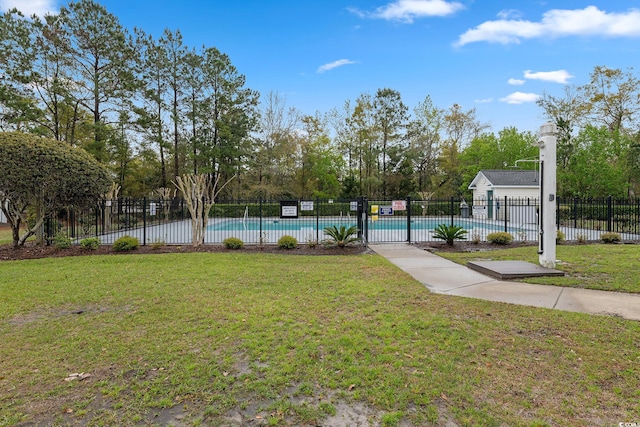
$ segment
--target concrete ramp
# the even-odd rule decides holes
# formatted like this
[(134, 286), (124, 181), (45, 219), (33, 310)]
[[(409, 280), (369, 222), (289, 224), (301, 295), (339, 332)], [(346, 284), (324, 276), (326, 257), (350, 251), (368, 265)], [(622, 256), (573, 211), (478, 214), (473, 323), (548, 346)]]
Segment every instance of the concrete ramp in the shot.
[(554, 269), (547, 268), (534, 264), (522, 261), (471, 261), (466, 264), (471, 269), (486, 275), (502, 280), (516, 279), (530, 277), (553, 276), (564, 276), (564, 272)]

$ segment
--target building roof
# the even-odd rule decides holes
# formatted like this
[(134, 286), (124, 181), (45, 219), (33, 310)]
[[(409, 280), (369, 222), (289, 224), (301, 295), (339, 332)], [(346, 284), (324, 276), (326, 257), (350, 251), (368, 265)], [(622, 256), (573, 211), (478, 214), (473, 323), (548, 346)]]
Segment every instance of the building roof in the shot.
[(495, 187), (539, 187), (539, 172), (535, 170), (480, 170), (469, 186), (469, 190), (475, 188), (477, 182), (483, 175), (491, 185)]

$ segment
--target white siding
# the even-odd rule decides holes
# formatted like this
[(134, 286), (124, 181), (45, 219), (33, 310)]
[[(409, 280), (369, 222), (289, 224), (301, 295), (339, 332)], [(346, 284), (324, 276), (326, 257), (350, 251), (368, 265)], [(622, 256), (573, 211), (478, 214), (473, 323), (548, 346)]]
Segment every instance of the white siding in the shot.
[[(477, 181), (474, 182), (473, 195), (473, 208), (471, 212), (474, 217), (484, 219), (490, 217), (496, 220), (505, 220), (505, 214), (507, 220), (515, 224), (529, 224), (537, 222), (537, 201), (539, 197), (539, 186), (493, 186), (489, 180), (480, 172), (476, 177)], [(489, 190), (493, 192), (493, 201), (490, 213), (489, 211), (488, 194)], [(505, 197), (507, 200), (507, 206), (505, 210)]]
[(494, 190), (494, 198), (504, 199), (504, 197), (516, 199), (525, 199), (530, 198), (535, 199), (539, 198), (539, 191), (540, 191), (538, 187), (533, 188), (531, 187), (495, 187)]
[(483, 219), (487, 217), (487, 191), (492, 189), (490, 182), (486, 180), (485, 176), (481, 176), (476, 183), (476, 186), (473, 191), (473, 209), (471, 213), (474, 217)]
[[(488, 217), (488, 212), (487, 191), (493, 190), (493, 207), (492, 218), (498, 220), (504, 220), (506, 214), (509, 221), (518, 224), (529, 224), (537, 222), (537, 203), (539, 196), (539, 188), (523, 187), (493, 187), (485, 180), (481, 178), (473, 192), (473, 207), (472, 214), (477, 218), (484, 219)], [(506, 196), (508, 207), (504, 210), (504, 202)], [(513, 206), (508, 202), (514, 202)]]

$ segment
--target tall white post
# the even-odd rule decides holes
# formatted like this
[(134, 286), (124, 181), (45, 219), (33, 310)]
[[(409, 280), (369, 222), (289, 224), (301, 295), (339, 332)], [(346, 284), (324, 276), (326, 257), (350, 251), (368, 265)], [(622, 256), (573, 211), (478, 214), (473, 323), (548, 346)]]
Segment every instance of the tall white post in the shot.
[(557, 129), (554, 123), (546, 123), (540, 127), (540, 139), (538, 143), (540, 150), (540, 197), (539, 220), (540, 235), (539, 238), (539, 262), (541, 266), (549, 268), (555, 268), (556, 260), (556, 239), (557, 235), (556, 226), (556, 190), (557, 186), (556, 173), (556, 139)]

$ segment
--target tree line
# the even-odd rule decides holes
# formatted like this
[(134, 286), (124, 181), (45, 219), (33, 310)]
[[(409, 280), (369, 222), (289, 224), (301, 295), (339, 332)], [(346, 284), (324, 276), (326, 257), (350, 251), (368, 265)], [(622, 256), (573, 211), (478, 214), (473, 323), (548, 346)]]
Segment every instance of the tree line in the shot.
[[(172, 188), (176, 178), (186, 173), (209, 174), (212, 179), (228, 183), (218, 196), (227, 199), (256, 198), (350, 198), (361, 195), (374, 198), (466, 196), (468, 184), (480, 169), (535, 168), (537, 134), (510, 127), (495, 133), (477, 117), (476, 109), (455, 104), (447, 108), (437, 107), (428, 95), (411, 110), (403, 101), (399, 91), (381, 87), (373, 94), (365, 93), (327, 112), (304, 116), (277, 93), (261, 94), (246, 87), (246, 80), (228, 56), (214, 47), (187, 47), (179, 30), (165, 30), (157, 39), (138, 27), (128, 32), (115, 16), (94, 0), (82, 0), (62, 6), (58, 15), (25, 17), (17, 10), (6, 12), (0, 21), (0, 130), (38, 134), (83, 149), (108, 168), (124, 196), (144, 196), (159, 188)], [(634, 196), (640, 182), (637, 113), (640, 107), (640, 84), (632, 69), (621, 70), (598, 66), (592, 73), (590, 82), (581, 87), (566, 87), (564, 98), (544, 94), (537, 102), (547, 118), (558, 125), (559, 196)]]

